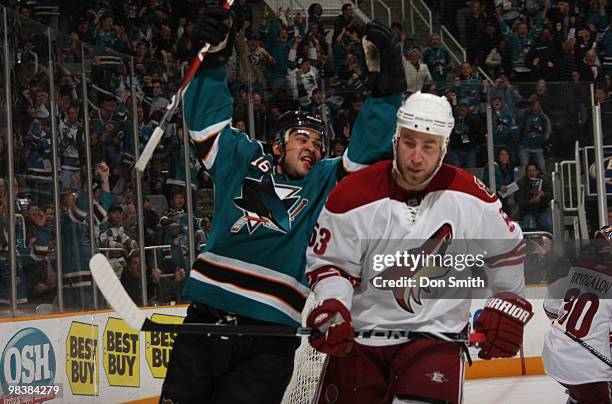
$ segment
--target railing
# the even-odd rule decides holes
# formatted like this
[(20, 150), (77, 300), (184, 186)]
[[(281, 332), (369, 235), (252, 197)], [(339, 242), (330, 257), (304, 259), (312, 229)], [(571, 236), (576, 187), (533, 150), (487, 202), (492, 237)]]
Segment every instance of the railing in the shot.
[(578, 209), (578, 198), (577, 185), (574, 184), (573, 174), (576, 170), (576, 161), (567, 160), (562, 162), (559, 164), (560, 170), (560, 184), (563, 197), (563, 208), (565, 212), (576, 212)]
[[(428, 30), (430, 36), (433, 32), (433, 26), (432, 13), (429, 7), (425, 4), (423, 0), (409, 0), (409, 9), (410, 29), (413, 33), (416, 31), (415, 22), (415, 13), (419, 19), (424, 23)], [(405, 1), (403, 0), (401, 2), (402, 17), (402, 21), (405, 21)], [(418, 3), (419, 7), (416, 6)]]
[[(156, 245), (154, 246), (147, 246), (144, 248), (145, 252), (145, 256), (146, 255), (146, 251), (153, 251), (153, 267), (155, 268), (159, 268), (158, 264), (157, 255), (155, 252), (157, 250), (171, 249), (172, 245)], [(184, 255), (187, 251), (187, 247), (182, 245), (181, 246), (182, 251), (183, 249), (183, 253)]]
[[(459, 65), (467, 60), (467, 55), (465, 50), (457, 40), (443, 24), (440, 31), (441, 39), (442, 43), (449, 52), (454, 61)], [(455, 45), (455, 51), (448, 45), (451, 43)]]
[[(390, 26), (392, 22), (391, 11), (390, 7), (389, 7), (381, 0), (375, 0), (386, 10), (387, 16), (387, 22), (388, 26)], [(370, 8), (371, 14), (370, 12), (370, 17), (373, 21), (375, 19), (374, 4), (374, 0), (370, 0)]]

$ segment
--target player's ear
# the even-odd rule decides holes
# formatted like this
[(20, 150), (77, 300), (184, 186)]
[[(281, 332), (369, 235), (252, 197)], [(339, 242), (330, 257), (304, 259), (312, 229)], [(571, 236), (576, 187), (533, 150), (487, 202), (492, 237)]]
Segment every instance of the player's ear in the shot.
[(276, 160), (280, 159), (283, 155), (283, 149), (279, 142), (276, 142), (276, 141), (272, 144), (272, 148), (273, 156), (275, 157), (275, 161)]

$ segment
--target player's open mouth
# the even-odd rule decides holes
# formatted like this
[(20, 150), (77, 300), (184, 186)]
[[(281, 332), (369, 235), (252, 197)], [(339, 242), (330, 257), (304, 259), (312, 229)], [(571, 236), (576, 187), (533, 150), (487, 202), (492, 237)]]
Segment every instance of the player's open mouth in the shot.
[(311, 168), (314, 164), (314, 158), (310, 156), (302, 156), (300, 159), (301, 162), (306, 163), (304, 164), (308, 167), (306, 168)]

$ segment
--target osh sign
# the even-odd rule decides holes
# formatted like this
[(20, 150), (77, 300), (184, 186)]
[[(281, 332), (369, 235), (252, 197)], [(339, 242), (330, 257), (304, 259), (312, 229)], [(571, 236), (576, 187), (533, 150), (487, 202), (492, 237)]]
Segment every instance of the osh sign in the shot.
[(139, 367), (140, 357), (139, 334), (122, 320), (117, 318), (109, 317), (104, 330), (103, 339), (103, 364), (106, 375), (110, 385), (116, 386), (135, 387), (140, 387), (140, 369)]
[[(18, 399), (17, 396), (9, 395), (9, 385), (18, 386), (48, 386), (54, 384), (56, 373), (56, 361), (54, 349), (48, 337), (40, 329), (28, 327), (18, 331), (9, 341), (4, 348), (0, 361), (0, 384), (5, 401), (13, 398)], [(54, 395), (37, 398), (36, 402), (48, 400), (54, 398)], [(18, 400), (10, 402), (21, 402)]]
[[(170, 356), (176, 333), (153, 331), (155, 332), (147, 332), (145, 337), (146, 347), (145, 357), (148, 365), (154, 378), (165, 378)], [(185, 318), (179, 316), (165, 315), (156, 313), (152, 315), (151, 319), (156, 322), (168, 324), (181, 324)]]
[(72, 321), (66, 341), (66, 371), (72, 394), (77, 395), (98, 395), (99, 391), (99, 379), (97, 359), (98, 359), (98, 326), (80, 322)]

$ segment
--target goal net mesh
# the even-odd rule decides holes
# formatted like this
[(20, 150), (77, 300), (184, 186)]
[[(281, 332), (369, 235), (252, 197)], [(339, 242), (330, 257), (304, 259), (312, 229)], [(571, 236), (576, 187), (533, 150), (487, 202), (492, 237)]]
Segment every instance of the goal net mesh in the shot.
[[(301, 344), (295, 353), (294, 368), (292, 377), (283, 397), (282, 404), (309, 404), (314, 401), (316, 394), (319, 380), (325, 364), (326, 359), (326, 355), (314, 350), (310, 345), (307, 337), (303, 337)], [(302, 325), (305, 326), (307, 316), (313, 308), (315, 301), (314, 295), (310, 294), (305, 305), (302, 315)]]

